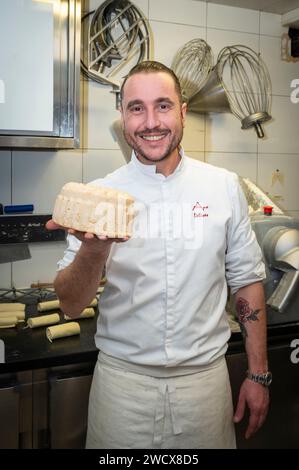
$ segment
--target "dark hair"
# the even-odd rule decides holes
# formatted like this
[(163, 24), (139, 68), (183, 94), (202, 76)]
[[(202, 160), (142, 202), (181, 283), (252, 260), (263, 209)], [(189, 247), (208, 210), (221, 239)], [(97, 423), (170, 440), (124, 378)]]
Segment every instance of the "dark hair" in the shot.
[(139, 73), (155, 73), (162, 72), (166, 73), (171, 76), (174, 82), (176, 91), (178, 95), (181, 105), (183, 101), (181, 87), (179, 80), (174, 71), (161, 63), (156, 61), (152, 61), (148, 60), (149, 61), (144, 61), (139, 63), (133, 67), (123, 80), (120, 91), (120, 96), (121, 102), (123, 98), (123, 94), (124, 86), (128, 79), (132, 76)]

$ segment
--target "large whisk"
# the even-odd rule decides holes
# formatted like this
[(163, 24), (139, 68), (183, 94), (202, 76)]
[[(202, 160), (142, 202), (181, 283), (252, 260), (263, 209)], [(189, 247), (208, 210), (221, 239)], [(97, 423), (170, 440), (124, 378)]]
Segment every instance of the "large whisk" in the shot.
[(271, 83), (269, 74), (266, 66), (259, 55), (247, 46), (237, 45), (225, 47), (220, 51), (215, 68), (220, 82), (226, 93), (232, 113), (241, 120), (242, 125), (242, 129), (254, 127), (259, 138), (265, 137), (261, 124), (262, 123), (271, 119), (270, 111), (271, 103)]
[(132, 3), (128, 0), (107, 0), (94, 11), (90, 12), (82, 18), (82, 21), (87, 20), (92, 13), (93, 15), (90, 21), (87, 40), (88, 44), (87, 64), (81, 58), (81, 67), (84, 73), (90, 78), (100, 83), (111, 85), (116, 89), (120, 89), (119, 81), (113, 78), (132, 58), (137, 63), (149, 58), (150, 40), (150, 36), (147, 21), (140, 10)]
[(196, 94), (202, 87), (205, 83), (212, 68), (212, 54), (210, 46), (202, 39), (193, 39), (185, 44), (182, 48), (179, 49), (174, 58), (171, 67), (179, 79), (182, 90), (183, 99), (188, 102), (192, 96)]

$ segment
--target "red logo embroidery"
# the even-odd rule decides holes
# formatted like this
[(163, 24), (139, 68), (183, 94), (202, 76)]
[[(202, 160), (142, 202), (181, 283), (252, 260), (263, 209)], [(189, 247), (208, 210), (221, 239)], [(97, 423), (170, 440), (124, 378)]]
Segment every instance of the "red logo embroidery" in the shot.
[(194, 218), (201, 217), (208, 217), (208, 205), (205, 205), (201, 204), (197, 201), (195, 205), (194, 205), (192, 209), (193, 215)]

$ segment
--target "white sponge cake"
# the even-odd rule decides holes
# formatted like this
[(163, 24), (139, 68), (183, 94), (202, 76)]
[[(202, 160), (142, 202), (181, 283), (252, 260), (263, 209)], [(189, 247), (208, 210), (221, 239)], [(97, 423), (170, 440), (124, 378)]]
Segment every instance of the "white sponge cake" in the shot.
[(80, 231), (93, 233), (97, 235), (103, 235), (112, 238), (132, 237), (132, 223), (134, 216), (134, 200), (130, 194), (120, 191), (114, 189), (71, 182), (64, 185), (56, 200), (52, 218), (59, 225)]

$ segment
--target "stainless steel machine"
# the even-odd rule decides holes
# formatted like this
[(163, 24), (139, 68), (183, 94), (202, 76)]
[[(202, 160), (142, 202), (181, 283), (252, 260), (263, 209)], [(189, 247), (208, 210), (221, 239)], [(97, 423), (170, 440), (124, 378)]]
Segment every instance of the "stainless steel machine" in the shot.
[(264, 284), (266, 299), (268, 325), (299, 322), (299, 219), (289, 216), (276, 206), (274, 202), (256, 186), (251, 181), (244, 179), (241, 183), (248, 201), (251, 212), (251, 223), (259, 244), (263, 252), (266, 269), (267, 277)]
[[(266, 421), (258, 432), (250, 439), (245, 439), (245, 432), (248, 422), (248, 415), (240, 424), (236, 425), (237, 448), (256, 449), (298, 449), (299, 421), (299, 408), (298, 404), (299, 390), (299, 364), (292, 360), (293, 342), (297, 343), (299, 335), (299, 220), (289, 216), (275, 204), (273, 200), (249, 180), (240, 178), (240, 182), (248, 202), (252, 226), (262, 250), (264, 257), (267, 277), (264, 282), (267, 307), (268, 337), (267, 344), (269, 367), (273, 375), (273, 381), (270, 388), (270, 408)], [(241, 385), (248, 369), (248, 360), (241, 341), (235, 336), (230, 343), (227, 356), (227, 360), (233, 394), (234, 408), (236, 409)]]
[(268, 215), (258, 214), (251, 217), (252, 226), (256, 234), (257, 239), (262, 249), (266, 266), (267, 274), (267, 278), (264, 284), (266, 297), (268, 324), (279, 324), (299, 321), (299, 220), (286, 215)]

